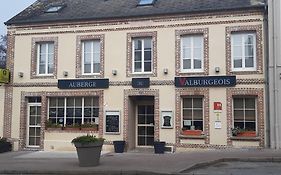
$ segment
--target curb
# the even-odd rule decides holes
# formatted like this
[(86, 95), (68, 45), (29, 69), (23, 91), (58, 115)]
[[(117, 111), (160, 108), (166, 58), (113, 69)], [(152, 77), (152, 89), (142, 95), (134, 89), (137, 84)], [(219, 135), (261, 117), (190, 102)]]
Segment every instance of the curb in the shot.
[(0, 174), (19, 174), (23, 175), (27, 174), (40, 175), (66, 175), (64, 174), (73, 175), (78, 175), (76, 174), (83, 175), (91, 175), (95, 174), (102, 175), (170, 175), (172, 174), (161, 173), (142, 171), (41, 171), (33, 170), (35, 171), (29, 170), (22, 171), (12, 170), (6, 170), (8, 171), (3, 170), (5, 171), (0, 171)]

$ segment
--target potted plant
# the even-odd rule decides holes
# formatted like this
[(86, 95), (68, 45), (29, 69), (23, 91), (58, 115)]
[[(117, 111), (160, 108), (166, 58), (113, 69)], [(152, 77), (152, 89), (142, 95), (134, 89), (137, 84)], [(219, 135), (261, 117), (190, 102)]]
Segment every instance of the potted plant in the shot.
[(7, 152), (12, 150), (12, 145), (7, 139), (2, 137), (2, 139), (0, 136), (0, 153)]
[(238, 127), (233, 128), (231, 129), (232, 133), (232, 136), (237, 136), (240, 132), (240, 128)]
[(155, 154), (164, 154), (165, 150), (165, 146), (166, 142), (157, 140), (155, 141), (154, 142), (154, 150)]
[(75, 145), (77, 152), (79, 162), (79, 166), (84, 167), (93, 166), (97, 166), (99, 163), (101, 152), (104, 141), (104, 139), (102, 138), (98, 138), (95, 136), (87, 134), (87, 135), (80, 136), (73, 139), (71, 142), (72, 143)]

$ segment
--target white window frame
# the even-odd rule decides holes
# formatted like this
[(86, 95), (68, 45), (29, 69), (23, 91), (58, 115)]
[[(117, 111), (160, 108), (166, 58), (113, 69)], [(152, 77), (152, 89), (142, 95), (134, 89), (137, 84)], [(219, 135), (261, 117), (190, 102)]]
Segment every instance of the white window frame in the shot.
[[(143, 37), (141, 38), (133, 38), (132, 41), (132, 73), (135, 74), (152, 74), (154, 64), (153, 66), (153, 44), (152, 39), (151, 37)], [(144, 62), (145, 64), (144, 55), (144, 40), (146, 39), (149, 38), (151, 41), (151, 61), (150, 59), (151, 65), (151, 71), (147, 72), (149, 71), (144, 71)], [(141, 40), (142, 44), (142, 49), (141, 53), (142, 51), (141, 60), (141, 70), (140, 72), (136, 72), (135, 69), (135, 40)]]
[[(82, 61), (82, 75), (100, 75), (101, 73), (100, 74), (101, 68), (101, 49), (100, 40), (96, 39), (92, 40), (87, 40), (81, 41), (82, 45), (82, 57), (81, 55)], [(91, 71), (90, 73), (85, 73), (85, 56), (84, 58), (85, 54), (85, 42), (91, 42)], [(95, 54), (99, 54), (99, 63), (100, 65), (99, 70), (100, 68), (99, 72), (94, 72), (94, 56)], [(99, 46), (99, 52), (95, 51), (94, 48), (94, 42), (98, 42)]]
[[(180, 41), (181, 47), (180, 45), (181, 51), (180, 49), (181, 55), (180, 53), (181, 57), (180, 59), (181, 63), (181, 73), (200, 73), (204, 72), (204, 43), (204, 39), (203, 35), (182, 35)], [(187, 58), (183, 58), (183, 49), (184, 51), (183, 42), (183, 38), (187, 38), (188, 36), (191, 40), (191, 48), (190, 46), (191, 52), (191, 56), (190, 61), (191, 59), (191, 68), (189, 69), (184, 69), (183, 61), (186, 60), (187, 60)], [(201, 57), (201, 68), (199, 69), (195, 69), (194, 66), (194, 59), (195, 61), (194, 54), (194, 48), (195, 50), (194, 41), (194, 37), (197, 37), (200, 36), (202, 40)]]
[[(204, 97), (198, 96), (194, 95), (196, 96), (186, 96), (181, 98), (181, 114), (182, 112), (181, 118), (182, 122), (181, 120), (181, 128), (185, 127), (184, 126), (183, 124), (184, 120), (184, 115), (183, 110), (186, 109), (192, 109), (192, 116), (191, 125), (192, 127), (192, 122), (194, 122), (194, 118), (193, 120), (194, 116), (193, 113), (194, 109), (200, 109), (198, 108), (194, 108), (192, 103), (192, 108), (184, 108), (183, 103), (184, 99), (188, 98), (192, 98), (192, 102), (193, 104), (193, 99), (196, 98), (201, 98), (202, 100), (202, 115), (203, 113), (202, 120), (202, 132), (206, 131), (205, 130), (205, 124), (204, 117), (205, 119), (204, 114), (205, 114), (204, 111)], [(196, 121), (198, 121), (197, 119)]]
[[(55, 54), (54, 56), (55, 52), (55, 46), (53, 42), (44, 42), (40, 43), (37, 43), (37, 76), (49, 76), (53, 75), (55, 70), (54, 66), (55, 66), (54, 60)], [(43, 46), (41, 45), (46, 45), (46, 50), (45, 61), (46, 59), (45, 64), (45, 70), (44, 72), (46, 73), (40, 73), (40, 57), (41, 59), (40, 54), (41, 50), (40, 46)], [(50, 54), (54, 55), (52, 56), (53, 62), (52, 60), (53, 64), (53, 71), (52, 73), (48, 73), (49, 63), (48, 65), (49, 59), (49, 45), (52, 44), (54, 48), (54, 52)]]
[[(243, 104), (245, 104), (245, 99), (248, 98), (254, 98), (255, 100), (255, 132), (258, 133), (258, 118), (257, 113), (258, 115), (257, 110), (257, 97), (250, 97), (248, 96), (244, 97), (240, 96), (242, 97), (238, 96), (240, 97), (233, 97), (232, 100), (233, 107), (232, 108), (232, 112), (233, 116), (232, 117), (233, 119), (232, 124), (232, 128), (234, 128), (235, 117), (234, 116), (234, 99), (237, 98), (242, 98), (243, 100)], [(237, 108), (239, 110), (243, 110), (244, 116), (244, 118), (243, 121), (245, 127), (245, 120), (246, 122), (245, 118), (246, 114), (245, 116), (245, 112), (247, 109), (246, 110), (245, 105), (243, 105), (243, 109)], [(243, 129), (245, 128), (241, 128), (239, 129)]]
[[(257, 59), (256, 52), (257, 54), (256, 41), (256, 33), (250, 32), (248, 33), (232, 33), (231, 36), (231, 67), (232, 71), (255, 71), (257, 70), (256, 65)], [(240, 68), (234, 68), (234, 51), (233, 36), (235, 35), (242, 35), (242, 41), (241, 45), (242, 49), (242, 67)], [(246, 62), (245, 53), (245, 45), (244, 43), (246, 36), (251, 35), (252, 35), (253, 37), (253, 67), (245, 67), (245, 60)]]

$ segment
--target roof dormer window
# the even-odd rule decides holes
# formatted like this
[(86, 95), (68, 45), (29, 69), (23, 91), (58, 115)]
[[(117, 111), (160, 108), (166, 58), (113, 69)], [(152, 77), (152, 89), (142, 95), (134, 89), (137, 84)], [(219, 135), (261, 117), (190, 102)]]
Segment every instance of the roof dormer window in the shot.
[(56, 6), (52, 6), (48, 8), (45, 12), (48, 13), (56, 13), (60, 11), (61, 10), (63, 10), (61, 9), (65, 7), (62, 5), (58, 5)]
[(139, 0), (138, 6), (139, 5), (140, 6), (153, 5), (154, 4), (156, 0)]

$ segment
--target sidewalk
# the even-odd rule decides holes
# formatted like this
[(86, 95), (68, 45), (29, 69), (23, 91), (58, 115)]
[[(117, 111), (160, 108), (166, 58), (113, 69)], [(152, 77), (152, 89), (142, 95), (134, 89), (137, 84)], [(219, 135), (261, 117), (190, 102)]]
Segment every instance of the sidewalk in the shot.
[(270, 161), (275, 160), (281, 163), (281, 150), (257, 149), (237, 149), (221, 150), (195, 149), (188, 152), (180, 153), (152, 154), (154, 153), (122, 153), (118, 154), (114, 153), (104, 153), (101, 158), (99, 167), (79, 167), (76, 152), (13, 152), (0, 154), (0, 174), (99, 174), (103, 175), (111, 174), (109, 175), (126, 174), (130, 175), (133, 174), (151, 174), (149, 175), (158, 174), (188, 174), (188, 170), (193, 168), (207, 165), (216, 162), (228, 159), (239, 160), (261, 160)]

